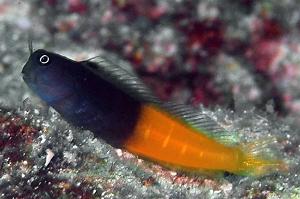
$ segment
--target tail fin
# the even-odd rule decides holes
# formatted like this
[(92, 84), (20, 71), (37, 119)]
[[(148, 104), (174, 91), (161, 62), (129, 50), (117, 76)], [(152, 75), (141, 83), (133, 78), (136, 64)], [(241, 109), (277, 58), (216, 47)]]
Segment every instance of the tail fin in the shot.
[(240, 165), (237, 173), (241, 175), (259, 176), (267, 174), (274, 172), (279, 171), (283, 172), (288, 170), (288, 165), (281, 160), (280, 159), (276, 159), (270, 154), (269, 153), (266, 147), (269, 144), (275, 140), (271, 138), (269, 139), (265, 139), (261, 141), (253, 142), (240, 147), (241, 151)]
[(257, 156), (249, 155), (245, 155), (242, 162), (241, 163), (240, 168), (238, 173), (242, 175), (259, 176), (271, 173), (277, 171), (287, 171), (288, 169), (287, 165), (282, 161), (280, 160), (271, 160), (262, 158)]

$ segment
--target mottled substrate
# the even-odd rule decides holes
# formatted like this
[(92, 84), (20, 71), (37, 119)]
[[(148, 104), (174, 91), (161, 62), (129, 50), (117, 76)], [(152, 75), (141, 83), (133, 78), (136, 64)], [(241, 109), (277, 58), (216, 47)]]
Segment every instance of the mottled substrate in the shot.
[[(289, 165), (289, 172), (285, 173), (281, 172), (268, 175), (259, 178), (235, 176), (231, 175), (219, 176), (188, 175), (163, 168), (152, 163), (138, 159), (129, 153), (114, 149), (101, 141), (94, 138), (92, 133), (71, 127), (65, 122), (52, 110), (48, 111), (43, 108), (34, 108), (30, 102), (26, 101), (24, 107), (15, 112), (1, 111), (0, 121), (1, 145), (1, 153), (0, 189), (3, 197), (31, 198), (49, 198), (67, 196), (81, 196), (85, 198), (94, 198), (98, 197), (109, 198), (218, 198), (231, 197), (238, 198), (242, 197), (251, 198), (259, 197), (266, 198), (276, 197), (280, 198), (296, 196), (300, 181), (299, 176), (298, 158), (300, 154), (298, 148), (298, 137), (285, 125), (280, 124), (277, 119), (271, 117), (267, 114), (258, 114), (253, 111), (247, 111), (238, 115), (231, 112), (220, 109), (213, 111), (206, 111), (210, 116), (218, 120), (221, 125), (230, 131), (238, 131), (241, 139), (249, 141), (274, 136), (278, 137), (278, 143), (273, 143), (272, 150), (277, 149), (275, 153), (280, 153), (283, 158)], [(262, 148), (263, 152), (274, 154), (273, 150), (269, 152), (266, 148)]]

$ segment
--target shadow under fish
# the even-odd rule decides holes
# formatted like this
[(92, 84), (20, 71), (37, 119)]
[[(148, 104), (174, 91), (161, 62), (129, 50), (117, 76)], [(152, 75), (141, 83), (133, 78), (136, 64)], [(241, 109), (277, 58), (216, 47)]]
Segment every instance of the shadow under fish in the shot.
[(186, 106), (173, 103), (165, 103), (156, 98), (152, 93), (139, 79), (133, 72), (100, 57), (80, 62), (74, 61), (58, 54), (39, 49), (31, 54), (22, 71), (24, 80), (31, 89), (43, 100), (52, 107), (67, 121), (75, 126), (92, 131), (96, 137), (101, 138), (114, 147), (125, 149), (132, 153), (159, 163), (188, 171), (224, 171), (241, 175), (260, 175), (283, 168), (283, 163), (279, 160), (271, 160), (255, 153), (255, 148), (260, 143), (253, 143), (250, 150), (246, 145), (233, 143), (229, 133), (222, 128), (204, 113)]

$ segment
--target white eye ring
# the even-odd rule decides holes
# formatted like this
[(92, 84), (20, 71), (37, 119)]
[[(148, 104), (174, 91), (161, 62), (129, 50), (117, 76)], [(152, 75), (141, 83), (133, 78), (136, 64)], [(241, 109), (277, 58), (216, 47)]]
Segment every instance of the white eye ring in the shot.
[(46, 55), (42, 55), (39, 60), (41, 62), (39, 63), (46, 64), (50, 61), (50, 58)]

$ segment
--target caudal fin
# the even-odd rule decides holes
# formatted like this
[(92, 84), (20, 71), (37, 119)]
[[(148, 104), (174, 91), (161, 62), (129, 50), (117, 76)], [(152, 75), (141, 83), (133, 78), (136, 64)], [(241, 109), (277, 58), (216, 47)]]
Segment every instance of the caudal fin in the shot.
[(268, 153), (267, 147), (270, 143), (274, 141), (274, 139), (270, 138), (271, 139), (267, 139), (260, 141), (254, 142), (243, 146), (239, 149), (241, 149), (241, 154), (239, 170), (237, 173), (242, 175), (246, 175), (259, 176), (275, 172), (283, 172), (288, 170), (288, 165), (283, 161), (269, 154)]
[(239, 170), (241, 171), (237, 172), (242, 175), (246, 175), (259, 176), (271, 173), (278, 171), (282, 172), (288, 170), (288, 166), (281, 160), (273, 160), (265, 159), (261, 157), (257, 156), (254, 156), (250, 154), (246, 154), (242, 161)]

